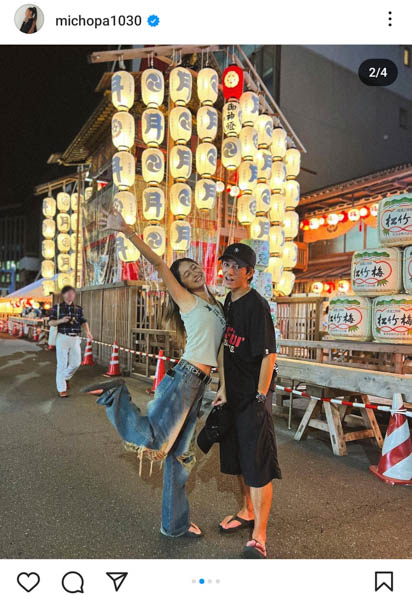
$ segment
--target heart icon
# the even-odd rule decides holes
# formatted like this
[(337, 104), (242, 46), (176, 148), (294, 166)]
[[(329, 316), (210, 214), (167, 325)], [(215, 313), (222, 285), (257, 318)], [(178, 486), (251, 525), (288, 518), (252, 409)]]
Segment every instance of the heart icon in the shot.
[(33, 573), (27, 573), (23, 572), (18, 575), (17, 580), (18, 584), (27, 592), (31, 592), (40, 582), (40, 577), (37, 573), (31, 572)]

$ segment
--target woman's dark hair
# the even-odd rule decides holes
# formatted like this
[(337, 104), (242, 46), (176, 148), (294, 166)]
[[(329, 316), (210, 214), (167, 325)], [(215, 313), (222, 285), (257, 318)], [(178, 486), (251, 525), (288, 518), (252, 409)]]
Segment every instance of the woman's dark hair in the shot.
[(34, 5), (33, 7), (29, 7), (30, 12), (31, 10), (32, 16), (35, 19), (37, 16), (37, 9)]

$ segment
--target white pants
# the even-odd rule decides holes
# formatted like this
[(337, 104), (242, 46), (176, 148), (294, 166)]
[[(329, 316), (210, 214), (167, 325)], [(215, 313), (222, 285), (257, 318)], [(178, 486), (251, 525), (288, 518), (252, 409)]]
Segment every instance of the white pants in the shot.
[(57, 361), (56, 382), (58, 392), (62, 392), (66, 391), (66, 381), (72, 377), (81, 364), (81, 340), (79, 336), (70, 336), (58, 333), (56, 339), (56, 357)]

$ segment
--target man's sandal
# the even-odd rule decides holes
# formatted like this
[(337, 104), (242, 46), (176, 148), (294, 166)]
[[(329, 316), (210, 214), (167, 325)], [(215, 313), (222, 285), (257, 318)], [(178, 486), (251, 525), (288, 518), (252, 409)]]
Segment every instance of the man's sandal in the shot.
[(223, 527), (220, 523), (219, 528), (221, 533), (225, 534), (229, 534), (234, 533), (242, 529), (246, 529), (253, 528), (255, 523), (253, 519), (251, 520), (246, 520), (236, 515), (231, 517), (231, 519), (225, 524), (227, 525), (235, 521), (239, 522), (239, 525), (234, 527)]
[[(184, 537), (194, 538), (195, 539), (202, 538), (204, 535), (202, 531), (198, 528), (200, 532), (201, 533), (196, 533), (188, 530), (185, 532)], [(194, 523), (190, 523), (190, 527), (197, 527)]]
[(243, 549), (242, 553), (242, 557), (248, 559), (267, 559), (266, 547), (256, 540), (252, 538), (246, 545)]

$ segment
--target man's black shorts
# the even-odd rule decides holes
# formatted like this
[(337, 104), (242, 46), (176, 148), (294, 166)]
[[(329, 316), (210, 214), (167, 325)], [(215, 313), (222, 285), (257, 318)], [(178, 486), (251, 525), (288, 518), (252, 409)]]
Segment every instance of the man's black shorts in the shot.
[(221, 473), (236, 475), (243, 475), (246, 485), (253, 487), (263, 487), (273, 479), (281, 479), (281, 471), (278, 463), (276, 442), (272, 416), (271, 398), (267, 397), (266, 403), (259, 403), (254, 398), (241, 412), (231, 411), (233, 418), (233, 425), (220, 442), (220, 451)]

